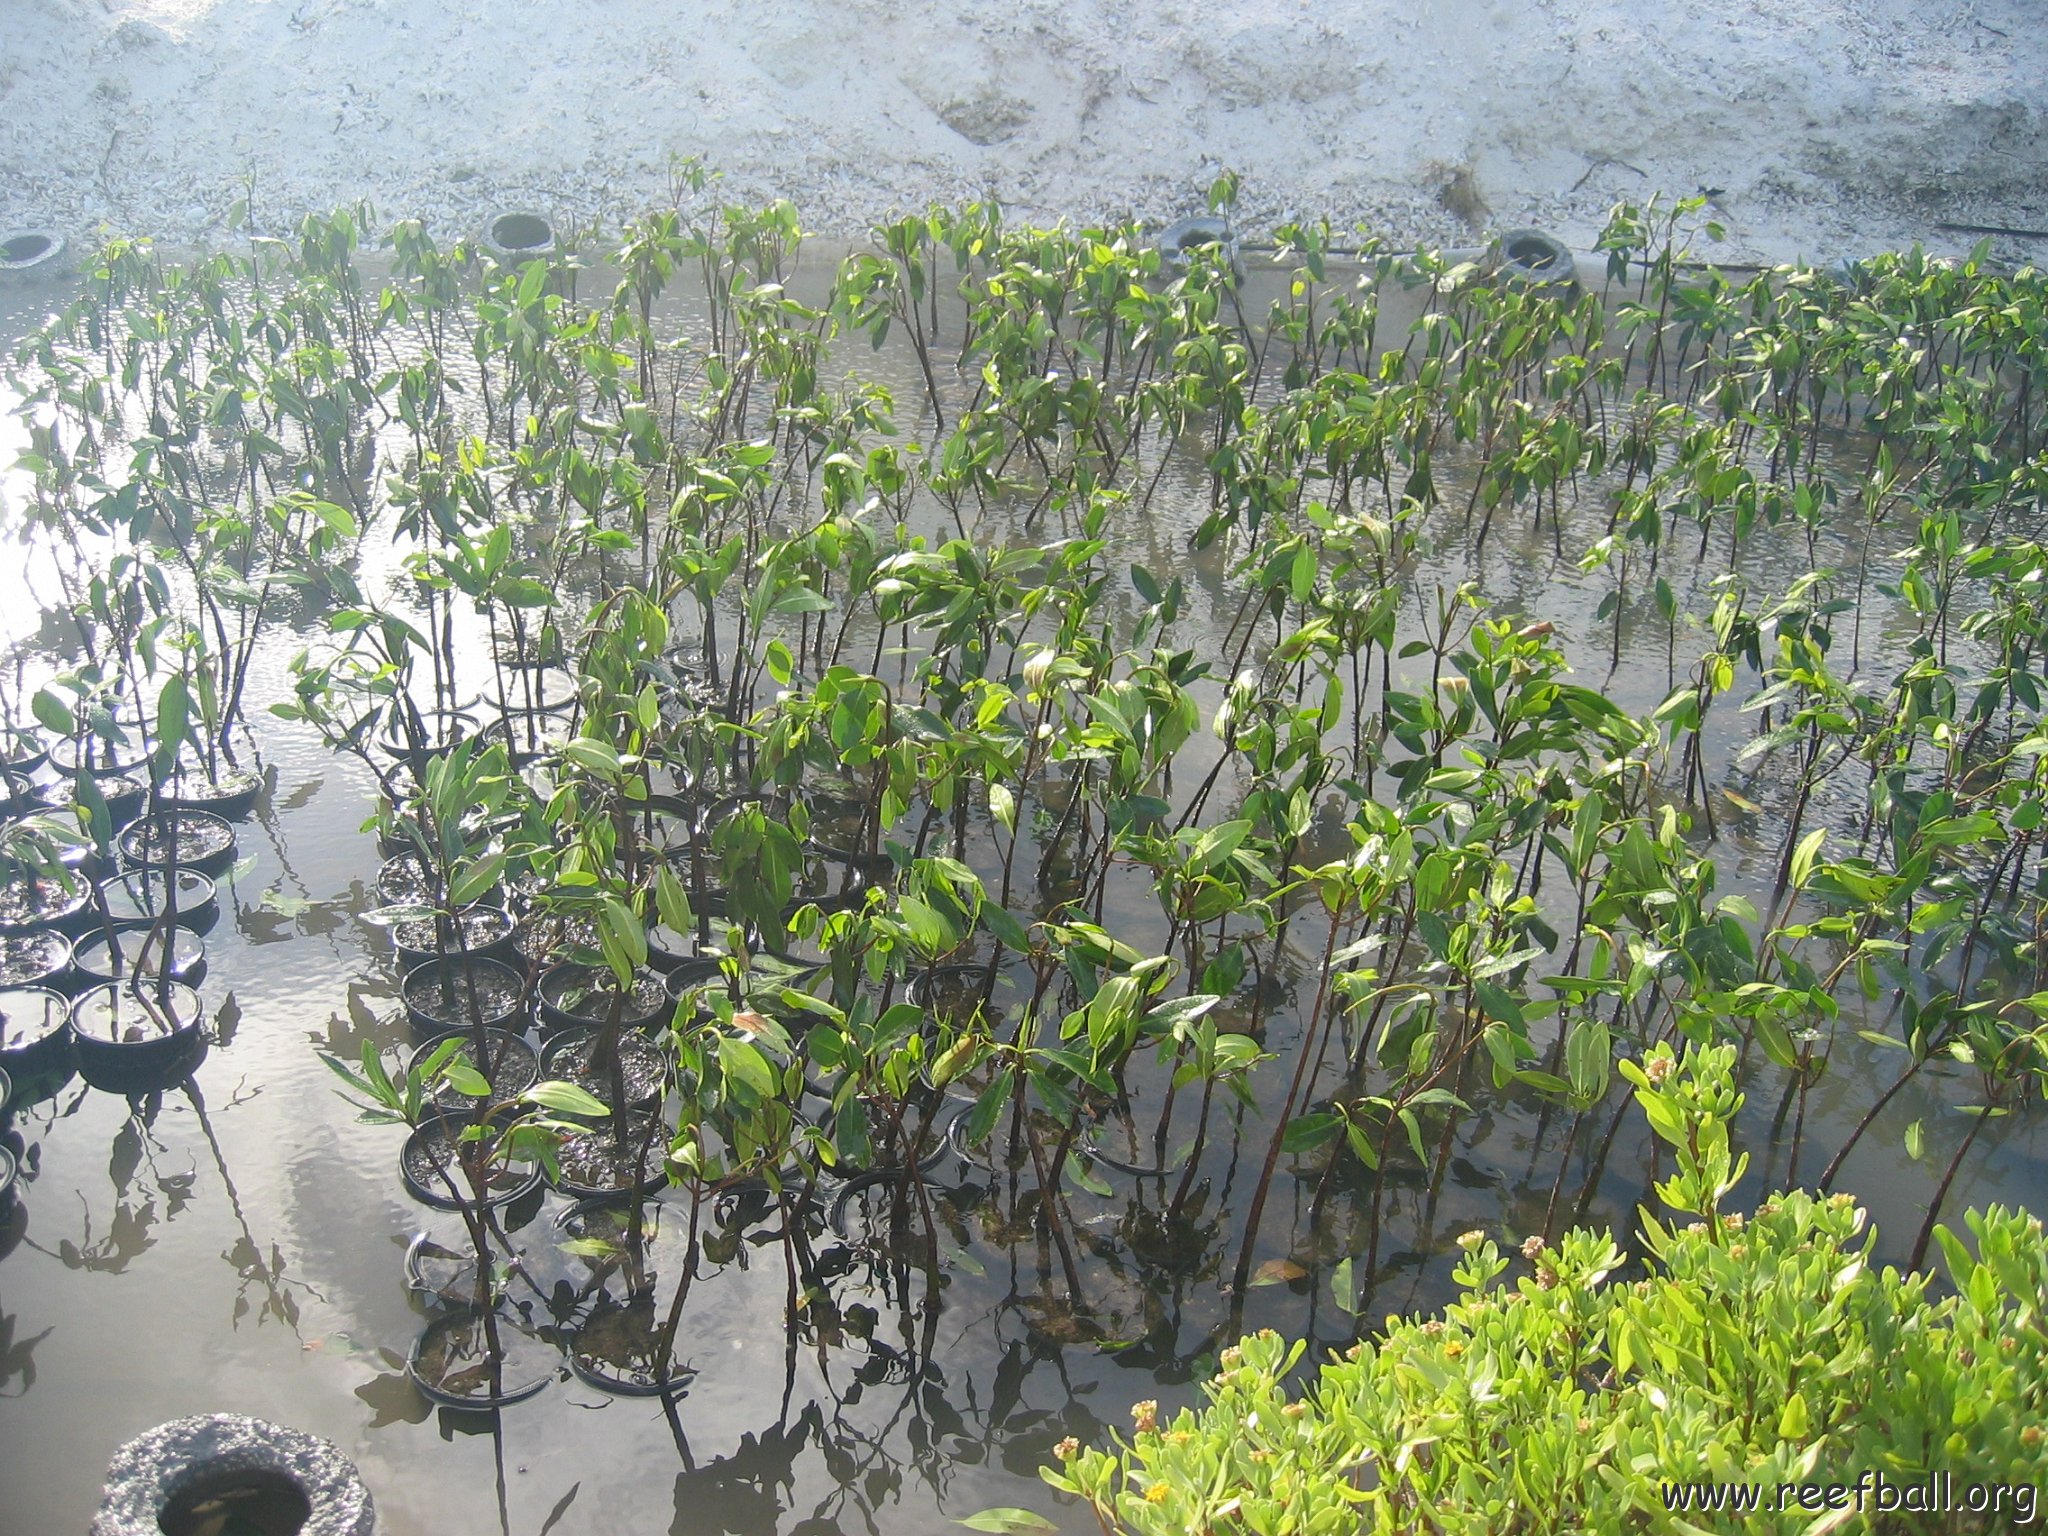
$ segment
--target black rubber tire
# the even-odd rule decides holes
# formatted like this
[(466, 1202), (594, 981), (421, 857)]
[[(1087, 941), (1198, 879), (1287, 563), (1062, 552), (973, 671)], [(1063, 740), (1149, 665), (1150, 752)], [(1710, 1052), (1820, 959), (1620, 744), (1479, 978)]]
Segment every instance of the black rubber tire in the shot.
[(0, 273), (25, 273), (38, 270), (54, 272), (60, 269), (67, 242), (58, 231), (45, 228), (29, 228), (0, 231)]
[(1577, 283), (1576, 258), (1568, 246), (1551, 235), (1532, 228), (1506, 230), (1496, 239), (1492, 273), (1499, 281), (1530, 287), (1574, 287)]

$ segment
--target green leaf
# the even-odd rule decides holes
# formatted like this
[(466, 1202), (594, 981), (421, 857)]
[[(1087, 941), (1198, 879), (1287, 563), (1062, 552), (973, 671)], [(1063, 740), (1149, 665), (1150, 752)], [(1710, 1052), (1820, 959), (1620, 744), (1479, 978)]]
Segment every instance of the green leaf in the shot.
[(1053, 1522), (1038, 1514), (1023, 1509), (999, 1507), (988, 1509), (957, 1521), (960, 1525), (977, 1531), (999, 1533), (1055, 1532), (1059, 1529)]
[(471, 1098), (488, 1098), (492, 1092), (491, 1087), (484, 1074), (466, 1059), (457, 1057), (448, 1061), (443, 1069), (442, 1075), (445, 1081), (459, 1092)]
[(36, 719), (48, 729), (60, 735), (68, 736), (75, 735), (77, 728), (76, 720), (72, 710), (47, 689), (41, 689), (35, 694), (31, 702), (31, 707)]
[(610, 1110), (589, 1092), (569, 1082), (551, 1080), (539, 1083), (528, 1089), (521, 1097), (526, 1102), (562, 1113), (591, 1118), (609, 1117)]
[(1016, 804), (1014, 794), (1003, 784), (992, 782), (987, 787), (988, 804), (992, 818), (1014, 835), (1016, 826)]

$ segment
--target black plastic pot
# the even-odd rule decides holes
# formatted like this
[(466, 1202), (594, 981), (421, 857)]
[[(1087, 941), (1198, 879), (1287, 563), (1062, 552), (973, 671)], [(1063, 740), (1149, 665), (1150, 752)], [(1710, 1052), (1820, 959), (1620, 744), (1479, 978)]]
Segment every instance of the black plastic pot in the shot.
[(71, 942), (58, 932), (47, 931), (34, 934), (0, 935), (0, 988), (49, 988), (62, 991), (71, 971)]
[(9, 1149), (0, 1145), (0, 1223), (12, 1217), (15, 1204), (19, 1173), (16, 1155)]
[[(110, 821), (116, 827), (122, 826), (141, 814), (146, 804), (148, 789), (147, 781), (135, 772), (95, 774), (95, 786), (106, 805)], [(41, 806), (53, 811), (70, 812), (75, 810), (76, 802), (73, 780), (66, 778), (36, 786), (34, 797)]]
[(595, 923), (585, 918), (567, 918), (542, 914), (526, 916), (515, 932), (512, 941), (518, 962), (531, 966), (558, 963), (565, 952), (578, 948), (592, 950), (599, 948)]
[[(540, 975), (537, 990), (537, 1009), (543, 1032), (600, 1026), (608, 1022), (619, 990), (609, 969), (569, 963), (551, 967)], [(633, 988), (625, 997), (618, 1022), (627, 1030), (650, 1028), (667, 1020), (673, 1005), (660, 971), (645, 966), (635, 975)]]
[(69, 889), (57, 879), (41, 878), (31, 881), (24, 876), (16, 876), (0, 888), (0, 934), (30, 934), (48, 931), (75, 933), (86, 916), (90, 897), (89, 885), (80, 878), (73, 876)]
[(419, 732), (417, 744), (404, 728), (399, 718), (388, 712), (376, 742), (380, 750), (417, 773), (432, 761), (451, 752), (463, 742), (480, 734), (481, 722), (469, 710), (421, 711), (418, 722)]
[[(150, 928), (161, 918), (171, 888), (166, 870), (133, 871), (99, 884), (99, 900), (104, 903), (108, 920), (115, 929)], [(203, 935), (219, 920), (217, 887), (213, 879), (196, 871), (180, 869), (177, 875), (176, 922), (182, 927)], [(97, 906), (88, 916), (87, 929), (99, 925)]]
[[(455, 1030), (465, 1030), (479, 1023), (488, 1028), (513, 1028), (525, 1012), (525, 978), (516, 968), (502, 962), (479, 957), (423, 963), (408, 973), (401, 988), (411, 1027), (424, 1038)], [(472, 1017), (472, 988), (481, 1018)]]
[[(514, 919), (501, 908), (479, 904), (467, 908), (449, 920), (426, 918), (396, 924), (391, 930), (393, 943), (403, 967), (410, 969), (446, 956), (452, 960), (459, 951), (481, 959), (512, 960), (517, 953), (512, 944)], [(436, 927), (441, 929), (437, 946)]]
[(173, 788), (166, 785), (159, 802), (169, 810), (205, 812), (231, 822), (241, 821), (250, 815), (263, 786), (261, 777), (251, 771), (226, 769), (210, 780), (202, 775), (186, 776)]
[[(12, 1125), (14, 1102), (14, 1091), (11, 1077), (4, 1069), (0, 1067), (0, 1133), (4, 1133)], [(6, 1151), (5, 1146), (0, 1146), (0, 1151)]]
[(181, 926), (173, 926), (167, 937), (150, 928), (118, 928), (111, 934), (89, 931), (74, 942), (71, 963), (81, 986), (94, 986), (121, 980), (152, 982), (167, 970), (173, 981), (197, 986), (205, 977), (207, 966), (204, 942), (197, 934)]
[[(147, 758), (131, 722), (124, 722), (124, 729), (131, 738), (123, 744), (115, 745), (95, 736), (86, 745), (86, 771), (96, 779), (111, 775), (135, 774), (146, 766)], [(75, 776), (80, 767), (80, 749), (75, 737), (58, 737), (49, 749), (49, 763), (65, 777)]]
[(465, 1307), (433, 1319), (415, 1341), (407, 1360), (407, 1372), (419, 1392), (432, 1402), (457, 1409), (488, 1410), (513, 1404), (536, 1395), (555, 1375), (555, 1350), (528, 1335), (503, 1308), (496, 1313), (500, 1356), (493, 1368), (484, 1313)]
[(175, 838), (177, 867), (216, 875), (232, 865), (237, 844), (232, 826), (219, 816), (199, 811), (160, 811), (155, 817), (143, 817), (121, 830), (115, 843), (127, 868), (147, 870), (167, 867)]
[[(602, 1032), (593, 1026), (564, 1030), (552, 1037), (540, 1053), (539, 1071), (546, 1079), (571, 1082), (611, 1108), (611, 1073), (595, 1071), (589, 1061)], [(654, 1103), (660, 1096), (665, 1080), (665, 1064), (660, 1047), (647, 1035), (626, 1029), (620, 1032), (617, 1041), (628, 1106), (638, 1108)]]
[(0, 1068), (21, 1079), (68, 1071), (72, 1052), (70, 1018), (71, 1002), (60, 993), (46, 988), (11, 988), (0, 991)]
[(71, 1026), (80, 1073), (92, 1085), (106, 1091), (133, 1095), (160, 1090), (188, 1078), (203, 1059), (206, 1051), (200, 995), (189, 985), (171, 983), (167, 1007), (157, 1006), (158, 987), (152, 983), (143, 989), (148, 1005), (132, 985), (124, 983), (98, 986), (82, 994), (72, 1005)]
[[(400, 1155), (400, 1174), (408, 1192), (416, 1199), (435, 1209), (457, 1210), (474, 1203), (467, 1175), (455, 1160), (458, 1149), (489, 1148), (489, 1138), (477, 1143), (461, 1143), (458, 1137), (468, 1122), (460, 1116), (429, 1119), (408, 1136)], [(540, 1167), (499, 1164), (489, 1165), (485, 1174), (483, 1205), (493, 1208), (509, 1204), (536, 1190), (543, 1179)]]
[(376, 889), (381, 903), (388, 905), (430, 905), (430, 885), (425, 865), (417, 852), (402, 852), (386, 859), (376, 879)]
[[(592, 1125), (588, 1130), (565, 1134), (557, 1151), (558, 1170), (552, 1186), (565, 1194), (584, 1199), (623, 1197), (654, 1192), (667, 1186), (666, 1163), (669, 1146), (667, 1132), (645, 1113), (630, 1113), (624, 1128), (626, 1148), (624, 1161), (618, 1155), (619, 1128), (609, 1119)], [(637, 1156), (642, 1159), (636, 1174), (629, 1160)]]
[(605, 1392), (628, 1397), (655, 1397), (675, 1394), (688, 1385), (697, 1372), (683, 1364), (672, 1348), (664, 1370), (659, 1367), (659, 1339), (667, 1317), (650, 1295), (621, 1300), (607, 1294), (599, 1300), (566, 1345), (571, 1368), (580, 1379)]
[[(487, 1031), (488, 1060), (481, 1069), (491, 1088), (494, 1101), (513, 1099), (540, 1080), (540, 1059), (533, 1046), (520, 1036), (502, 1028)], [(446, 1041), (453, 1039), (463, 1043), (455, 1058), (474, 1065), (473, 1039), (469, 1031), (461, 1030), (441, 1034), (417, 1046), (408, 1064), (422, 1061)], [(450, 1084), (443, 1083), (432, 1096), (435, 1102), (451, 1109), (475, 1102)]]

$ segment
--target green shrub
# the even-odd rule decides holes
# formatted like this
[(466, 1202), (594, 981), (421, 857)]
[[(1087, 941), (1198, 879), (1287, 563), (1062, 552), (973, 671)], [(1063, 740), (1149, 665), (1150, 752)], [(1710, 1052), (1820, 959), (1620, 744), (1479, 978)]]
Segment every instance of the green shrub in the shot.
[[(1740, 1101), (1729, 1086), (1733, 1049), (1690, 1050), (1681, 1065), (1663, 1047), (1629, 1071), (1655, 1130), (1677, 1150), (1680, 1171), (1658, 1194), (1692, 1222), (1667, 1227), (1644, 1214), (1645, 1276), (1616, 1279), (1624, 1259), (1609, 1235), (1576, 1230), (1553, 1248), (1531, 1238), (1517, 1259), (1477, 1232), (1462, 1238), (1461, 1298), (1436, 1318), (1390, 1319), (1383, 1335), (1328, 1363), (1302, 1397), (1285, 1384), (1305, 1348), (1267, 1331), (1224, 1352), (1205, 1407), (1160, 1424), (1152, 1404), (1137, 1405), (1135, 1436), (1112, 1452), (1064, 1446), (1047, 1481), (1091, 1503), (1105, 1529), (1142, 1533), (1422, 1531), (1469, 1533), (1649, 1530), (2003, 1530), (2037, 1522), (2048, 1348), (2041, 1307), (2048, 1290), (2048, 1246), (2037, 1218), (1996, 1208), (1968, 1216), (1977, 1252), (1941, 1232), (1955, 1294), (1931, 1299), (1928, 1276), (1870, 1267), (1865, 1216), (1849, 1195), (1780, 1194), (1745, 1218), (1719, 1209), (1742, 1165), (1730, 1157), (1725, 1129)], [(1751, 1514), (1675, 1512), (1672, 1501), (1713, 1482), (1766, 1502)], [(1968, 1510), (2008, 1484), (2001, 1513)]]

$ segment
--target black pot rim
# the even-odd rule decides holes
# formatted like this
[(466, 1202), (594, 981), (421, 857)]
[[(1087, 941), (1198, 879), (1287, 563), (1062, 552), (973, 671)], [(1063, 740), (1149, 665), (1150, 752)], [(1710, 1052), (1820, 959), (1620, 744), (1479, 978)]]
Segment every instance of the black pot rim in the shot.
[(552, 1378), (553, 1371), (545, 1371), (535, 1379), (485, 1397), (466, 1396), (448, 1392), (426, 1380), (420, 1366), (421, 1350), (430, 1334), (477, 1320), (480, 1315), (476, 1308), (459, 1308), (431, 1319), (416, 1337), (408, 1354), (406, 1366), (407, 1375), (418, 1391), (432, 1402), (453, 1408), (483, 1411), (518, 1403), (538, 1394)]
[[(437, 1119), (427, 1121), (409, 1134), (399, 1156), (401, 1180), (409, 1194), (423, 1204), (437, 1210), (456, 1211), (474, 1207), (477, 1202), (453, 1198), (443, 1190), (431, 1188), (415, 1180), (407, 1163), (406, 1150), (425, 1135), (428, 1126), (447, 1123)], [(535, 1164), (515, 1182), (508, 1183), (504, 1190), (490, 1194), (482, 1203), (484, 1209), (498, 1209), (529, 1194), (543, 1182), (543, 1170)]]

